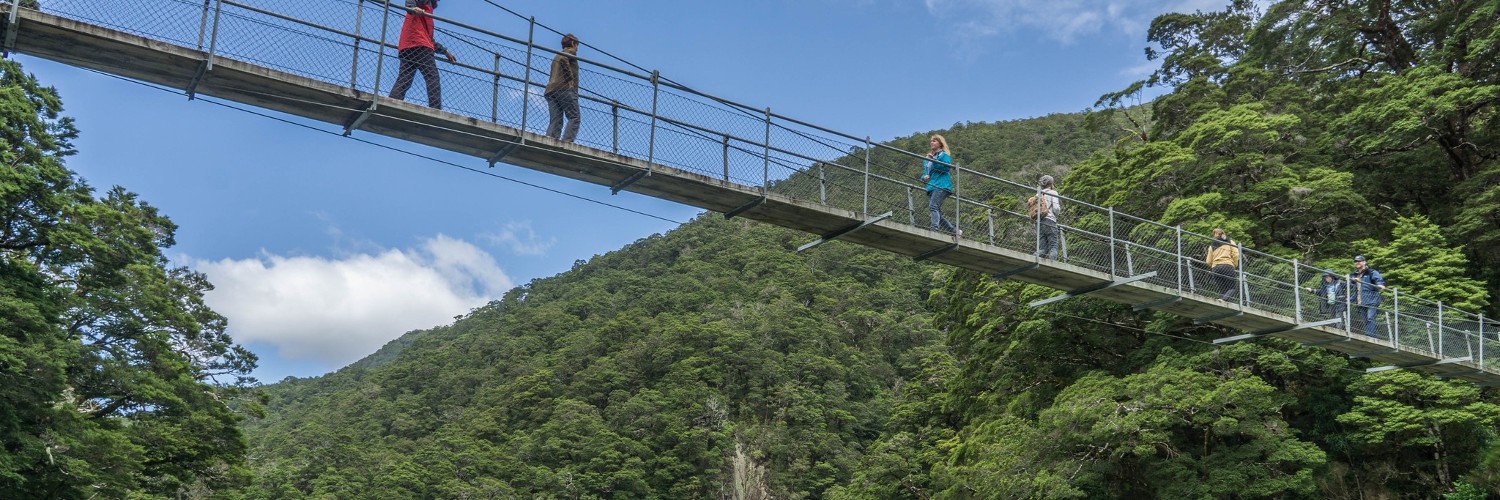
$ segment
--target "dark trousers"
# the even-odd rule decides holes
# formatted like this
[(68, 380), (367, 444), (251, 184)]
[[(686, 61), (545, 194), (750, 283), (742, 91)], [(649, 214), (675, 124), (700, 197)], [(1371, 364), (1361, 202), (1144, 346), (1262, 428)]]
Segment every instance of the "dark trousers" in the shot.
[[(544, 95), (549, 107), (549, 125), (546, 135), (553, 138), (559, 138), (564, 142), (574, 142), (579, 129), (580, 110), (578, 100), (578, 94), (576, 90), (560, 90)], [(568, 123), (564, 128), (564, 117)]]
[(1225, 264), (1219, 264), (1212, 268), (1213, 277), (1221, 292), (1221, 300), (1230, 301), (1238, 299), (1238, 283), (1235, 266)]
[(1056, 221), (1050, 218), (1042, 217), (1039, 224), (1038, 249), (1035, 255), (1055, 259), (1057, 258), (1059, 242), (1058, 226)]
[(1328, 319), (1342, 319), (1346, 312), (1346, 307), (1342, 304), (1329, 304), (1324, 306), (1324, 310), (1328, 315)]
[(402, 100), (413, 82), (416, 73), (420, 70), (426, 83), (429, 106), (435, 109), (442, 109), (440, 76), (435, 60), (434, 49), (426, 47), (413, 47), (399, 50), (400, 64), (396, 81), (391, 91), (390, 98)]

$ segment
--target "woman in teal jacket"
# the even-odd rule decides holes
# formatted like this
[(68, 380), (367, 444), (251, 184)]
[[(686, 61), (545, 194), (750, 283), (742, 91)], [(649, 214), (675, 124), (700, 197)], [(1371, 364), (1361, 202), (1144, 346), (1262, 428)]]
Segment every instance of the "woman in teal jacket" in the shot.
[(922, 179), (929, 196), (930, 229), (937, 231), (950, 232), (958, 236), (962, 234), (942, 213), (943, 200), (952, 194), (953, 187), (951, 175), (952, 161), (948, 145), (945, 138), (940, 135), (933, 135), (930, 139), (930, 151), (925, 160)]

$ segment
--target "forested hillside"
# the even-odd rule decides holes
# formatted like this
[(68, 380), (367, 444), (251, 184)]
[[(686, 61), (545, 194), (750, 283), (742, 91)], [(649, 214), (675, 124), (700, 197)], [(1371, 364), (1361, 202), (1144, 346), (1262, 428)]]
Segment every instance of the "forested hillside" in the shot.
[[(123, 187), (97, 192), (64, 165), (78, 132), (62, 113), (62, 99), (11, 61), (0, 61), (0, 494), (3, 498), (231, 497), (236, 498), (1500, 498), (1500, 399), (1492, 389), (1402, 370), (1366, 374), (1369, 362), (1275, 338), (1215, 346), (1223, 328), (1080, 297), (1033, 309), (1023, 305), (1056, 292), (834, 242), (800, 254), (793, 250), (813, 236), (712, 214), (520, 287), (446, 325), (408, 333), (367, 358), (329, 375), (252, 388), (255, 357), (225, 335), (225, 319), (204, 306), (205, 277), (166, 260), (176, 225)], [(1448, 2), (1311, 0), (1270, 3), (1236, 0), (1218, 12), (1162, 15), (1149, 28), (1150, 55), (1163, 64), (1148, 80), (1101, 98), (1096, 112), (999, 123), (961, 123), (946, 131), (958, 164), (1029, 183), (1042, 173), (1060, 176), (1063, 194), (1201, 232), (1220, 226), (1247, 246), (1341, 271), (1364, 254), (1395, 288), (1494, 317), (1500, 310), (1500, 0)], [(921, 150), (927, 131), (890, 141), (899, 148)]]
[[(698, 498), (760, 493), (780, 497), (816, 495), (850, 480), (866, 447), (879, 436), (892, 416), (892, 404), (937, 360), (946, 359), (945, 335), (928, 302), (930, 289), (942, 286), (952, 270), (838, 242), (801, 255), (794, 250), (813, 236), (708, 213), (678, 229), (576, 265), (571, 271), (527, 284), (446, 327), (410, 333), (365, 360), (328, 376), (272, 385), (268, 416), (247, 426), (258, 476), (252, 498), (331, 494), (338, 497), (591, 496)], [(1054, 169), (1111, 143), (1110, 136), (1085, 129), (1081, 115), (1059, 115), (1021, 122), (966, 125), (949, 133), (954, 144), (975, 144), (973, 151), (957, 150), (961, 161), (1005, 169)]]
[[(1221, 328), (1081, 298), (1038, 309), (1017, 306), (1055, 292), (835, 244), (801, 255), (790, 250), (810, 236), (707, 215), (683, 227), (524, 286), (450, 326), (411, 334), (369, 359), (332, 375), (274, 385), (270, 414), (248, 427), (257, 479), (248, 496), (580, 497), (1083, 498), (1481, 498), (1500, 494), (1499, 404), (1478, 386), (1404, 371), (1365, 374), (1367, 362), (1273, 338), (1215, 347)], [(1402, 290), (1493, 316), (1500, 265), (1500, 133), (1494, 119), (1500, 104), (1500, 0), (1463, 2), (1278, 2), (1261, 12), (1252, 1), (1236, 1), (1220, 12), (1163, 15), (1150, 26), (1151, 54), (1163, 67), (1147, 80), (1101, 99), (1098, 112), (1007, 123), (959, 124), (946, 132), (960, 164), (1030, 183), (1041, 173), (1060, 175), (1063, 193), (1204, 233), (1218, 226), (1254, 248), (1343, 271), (1361, 253)], [(925, 132), (892, 143), (920, 151)], [(1166, 92), (1142, 106), (1125, 106), (1147, 92)]]
[[(1272, 339), (1217, 347), (1205, 342), (1227, 333), (1175, 317), (1131, 312), (1129, 308), (1076, 299), (1038, 310), (1018, 306), (1047, 292), (962, 273), (935, 300), (953, 364), (933, 366), (926, 391), (908, 391), (896, 403), (899, 415), (861, 461), (855, 481), (837, 491), (847, 497), (1252, 498), (1485, 498), (1500, 495), (1500, 450), (1494, 442), (1499, 408), (1493, 395), (1473, 386), (1403, 371), (1364, 374), (1366, 363)], [(1495, 119), (1500, 103), (1500, 1), (1455, 2), (1277, 2), (1261, 13), (1252, 1), (1236, 1), (1223, 11), (1156, 18), (1148, 34), (1162, 68), (1147, 80), (1102, 99), (1092, 119), (1127, 124), (1120, 142), (1074, 167), (1062, 185), (1064, 193), (1201, 232), (1221, 226), (1246, 245), (1343, 271), (1362, 253), (1398, 288), (1493, 316), (1500, 265), (1500, 132)], [(1170, 90), (1144, 107), (1121, 106), (1153, 88)]]

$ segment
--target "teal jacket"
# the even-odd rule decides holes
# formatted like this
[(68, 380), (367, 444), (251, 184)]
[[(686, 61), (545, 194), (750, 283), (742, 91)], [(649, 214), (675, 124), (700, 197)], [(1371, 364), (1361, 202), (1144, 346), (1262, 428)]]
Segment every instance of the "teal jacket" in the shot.
[(926, 191), (930, 192), (936, 189), (943, 189), (951, 192), (953, 189), (952, 179), (950, 173), (952, 161), (950, 155), (946, 152), (939, 152), (933, 160), (924, 160), (924, 166), (923, 175), (929, 177), (926, 186)]

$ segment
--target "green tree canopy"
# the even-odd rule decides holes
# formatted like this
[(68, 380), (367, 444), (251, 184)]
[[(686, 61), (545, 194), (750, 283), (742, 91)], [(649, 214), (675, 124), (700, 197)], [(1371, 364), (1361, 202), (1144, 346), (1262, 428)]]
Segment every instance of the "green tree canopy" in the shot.
[(204, 305), (202, 295), (212, 287), (200, 274), (170, 265), (162, 251), (173, 243), (175, 224), (122, 187), (101, 196), (63, 165), (77, 132), (70, 119), (60, 117), (61, 101), (54, 90), (42, 86), (12, 60), (0, 63), (0, 140), (0, 306), (0, 393), (6, 403), (0, 411), (0, 496), (18, 498), (125, 496), (133, 491), (162, 495), (218, 490), (242, 484), (246, 477), (243, 440), (236, 426), (241, 414), (257, 405), (247, 392), (256, 358), (224, 334), (225, 320)]

